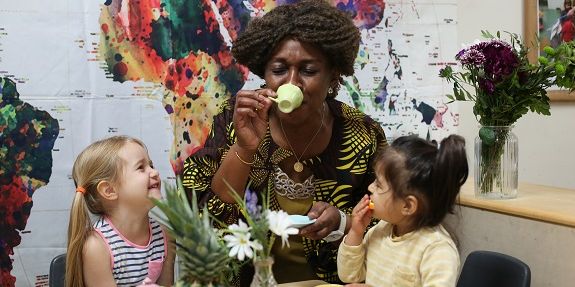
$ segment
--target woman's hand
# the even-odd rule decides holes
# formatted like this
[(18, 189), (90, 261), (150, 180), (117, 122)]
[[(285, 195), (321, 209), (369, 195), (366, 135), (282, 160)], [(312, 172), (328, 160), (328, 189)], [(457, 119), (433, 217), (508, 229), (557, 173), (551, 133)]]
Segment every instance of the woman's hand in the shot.
[(233, 119), (235, 131), (237, 138), (237, 145), (242, 149), (254, 152), (265, 135), (267, 131), (269, 118), (268, 113), (269, 110), (272, 105), (272, 101), (266, 97), (272, 96), (276, 96), (275, 92), (269, 89), (261, 89), (256, 91), (246, 90), (242, 90), (237, 93), (236, 96)]
[(300, 235), (304, 236), (313, 240), (318, 240), (323, 238), (333, 231), (339, 228), (341, 217), (339, 211), (339, 209), (325, 202), (316, 202), (308, 213), (307, 216), (312, 219), (317, 219), (314, 223), (300, 230)]

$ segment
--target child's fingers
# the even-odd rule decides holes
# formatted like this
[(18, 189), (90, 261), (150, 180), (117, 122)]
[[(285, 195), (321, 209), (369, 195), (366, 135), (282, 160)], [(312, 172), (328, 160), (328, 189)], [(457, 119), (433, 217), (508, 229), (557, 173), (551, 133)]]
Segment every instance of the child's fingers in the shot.
[(369, 202), (370, 198), (370, 196), (366, 194), (366, 196), (365, 194), (361, 201), (364, 202)]
[(369, 208), (368, 209), (366, 213), (366, 217), (370, 218), (369, 219), (370, 221), (373, 215), (373, 209)]
[(367, 207), (369, 206), (365, 206), (361, 209), (353, 212), (352, 215), (352, 222), (351, 229), (355, 230), (358, 234), (363, 234), (363, 233), (371, 221), (371, 210)]
[(352, 214), (357, 212), (358, 211), (362, 209), (362, 205), (360, 201), (354, 208), (352, 211)]
[(354, 208), (352, 212), (352, 225), (356, 225), (358, 227), (362, 226), (361, 227), (363, 228), (365, 224), (365, 221), (370, 221), (371, 219), (371, 211), (369, 208), (369, 204), (370, 200), (368, 195), (364, 195), (357, 205)]
[(358, 203), (354, 208), (354, 210), (358, 210), (369, 204), (369, 197), (368, 195), (364, 195), (364, 196)]
[(352, 215), (355, 218), (353, 219), (357, 218), (360, 221), (362, 221), (365, 217), (370, 216), (371, 216), (371, 210), (370, 210), (368, 205), (365, 205), (360, 209), (356, 211), (354, 211)]

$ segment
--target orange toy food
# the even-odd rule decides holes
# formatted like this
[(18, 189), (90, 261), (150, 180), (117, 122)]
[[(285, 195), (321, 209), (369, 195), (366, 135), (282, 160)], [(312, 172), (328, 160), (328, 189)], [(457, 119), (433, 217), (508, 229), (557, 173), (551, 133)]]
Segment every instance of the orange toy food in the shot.
[(369, 203), (369, 209), (373, 210), (375, 207), (375, 203), (374, 205), (373, 201), (370, 200)]

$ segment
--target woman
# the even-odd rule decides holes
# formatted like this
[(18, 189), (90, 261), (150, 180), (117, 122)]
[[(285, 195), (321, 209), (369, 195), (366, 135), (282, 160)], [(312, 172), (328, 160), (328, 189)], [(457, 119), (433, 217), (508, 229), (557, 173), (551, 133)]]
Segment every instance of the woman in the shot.
[[(261, 18), (253, 20), (235, 42), (232, 51), (237, 61), (265, 80), (265, 87), (256, 91), (242, 90), (230, 99), (215, 118), (212, 131), (203, 148), (187, 159), (184, 165), (183, 182), (188, 192), (195, 190), (212, 213), (229, 224), (238, 221), (238, 212), (230, 202), (234, 202), (223, 179), (242, 195), (247, 183), (251, 181), (250, 188), (258, 193), (270, 192), (270, 208), (284, 210), (290, 214), (301, 214), (317, 219), (315, 223), (301, 229), (299, 236), (290, 236), (290, 248), (283, 249), (274, 245), (274, 274), (279, 283), (284, 282), (318, 279), (338, 283), (336, 260), (338, 243), (349, 228), (348, 214), (367, 191), (367, 187), (374, 179), (372, 161), (377, 150), (387, 144), (380, 126), (372, 119), (335, 99), (343, 75), (352, 75), (360, 38), (359, 31), (348, 16), (323, 1), (303, 1), (295, 4), (277, 7)], [(275, 90), (286, 82), (298, 86), (304, 94), (302, 105), (289, 114), (281, 113), (269, 98), (277, 96)]]

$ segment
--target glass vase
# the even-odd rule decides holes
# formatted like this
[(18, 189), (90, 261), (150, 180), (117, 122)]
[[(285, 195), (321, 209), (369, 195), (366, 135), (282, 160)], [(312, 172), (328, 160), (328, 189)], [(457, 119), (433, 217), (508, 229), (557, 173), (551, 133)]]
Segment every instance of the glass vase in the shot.
[(274, 262), (273, 257), (267, 257), (263, 258), (254, 258), (254, 265), (255, 271), (253, 279), (249, 287), (274, 287), (278, 285), (273, 274), (272, 267)]
[(516, 136), (512, 131), (513, 126), (481, 126), (479, 133), (475, 140), (475, 196), (480, 198), (491, 199), (509, 199), (517, 197), (518, 177), (518, 140)]

